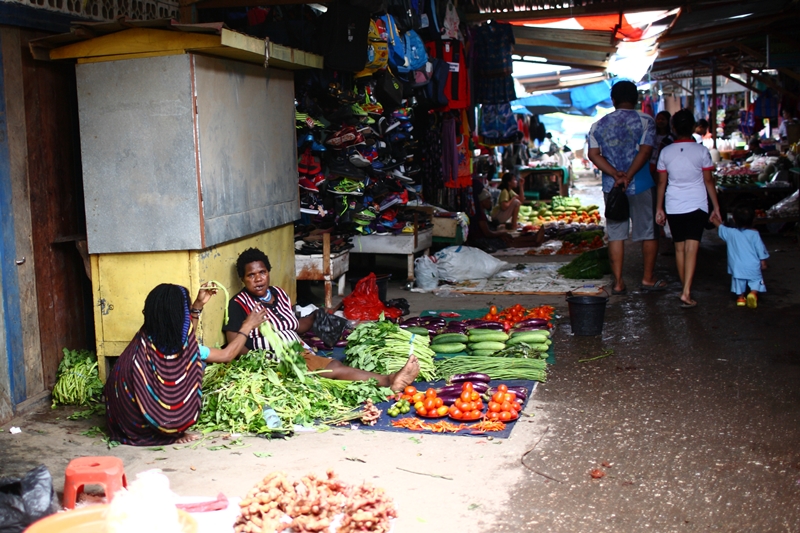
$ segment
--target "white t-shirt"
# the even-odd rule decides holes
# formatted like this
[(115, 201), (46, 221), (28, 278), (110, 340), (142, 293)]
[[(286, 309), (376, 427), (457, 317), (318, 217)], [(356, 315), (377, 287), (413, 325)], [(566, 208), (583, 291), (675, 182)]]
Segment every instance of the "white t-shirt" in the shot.
[(657, 165), (657, 171), (668, 173), (668, 180), (665, 197), (665, 211), (669, 214), (681, 214), (693, 212), (699, 209), (708, 213), (708, 206), (707, 191), (704, 183), (703, 170), (713, 170), (714, 166), (709, 151), (705, 146), (689, 141), (677, 141), (665, 147), (660, 153)]

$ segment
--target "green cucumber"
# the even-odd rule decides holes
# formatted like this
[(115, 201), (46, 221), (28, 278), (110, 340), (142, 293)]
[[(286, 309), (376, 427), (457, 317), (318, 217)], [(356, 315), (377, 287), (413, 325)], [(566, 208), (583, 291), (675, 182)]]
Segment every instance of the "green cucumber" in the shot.
[(465, 334), (457, 333), (444, 333), (436, 335), (432, 340), (430, 344), (457, 343), (464, 343), (468, 342), (469, 338)]
[(516, 336), (527, 334), (538, 334), (549, 338), (551, 335), (550, 331), (545, 329), (540, 330), (516, 331), (512, 330), (510, 334), (512, 338)]
[(494, 341), (489, 341), (473, 342), (471, 341), (469, 345), (470, 349), (474, 351), (487, 350), (493, 350), (495, 351), (504, 349), (506, 347), (506, 343)]
[(516, 334), (511, 337), (508, 342), (513, 341), (520, 342), (543, 342), (549, 339), (549, 335), (540, 332), (534, 331), (527, 332), (523, 332)]
[(511, 346), (523, 343), (530, 345), (539, 344), (546, 344), (547, 339), (541, 336), (537, 337), (533, 337), (531, 336), (527, 337), (523, 337), (514, 337), (506, 341), (506, 345)]
[(408, 327), (402, 328), (414, 334), (419, 335), (429, 336), (430, 334), (429, 330), (425, 328), (417, 326), (412, 326)]
[(468, 338), (470, 342), (493, 341), (503, 342), (509, 338), (508, 334), (504, 332), (497, 330), (492, 330), (489, 332), (485, 332), (475, 333), (474, 330), (468, 333)]
[(429, 348), (436, 353), (443, 354), (448, 354), (457, 353), (465, 351), (466, 347), (465, 343), (442, 343), (438, 344), (432, 344)]
[(485, 357), (494, 355), (498, 351), (496, 350), (490, 350), (486, 349), (488, 350), (477, 350), (473, 351), (470, 355), (478, 357)]

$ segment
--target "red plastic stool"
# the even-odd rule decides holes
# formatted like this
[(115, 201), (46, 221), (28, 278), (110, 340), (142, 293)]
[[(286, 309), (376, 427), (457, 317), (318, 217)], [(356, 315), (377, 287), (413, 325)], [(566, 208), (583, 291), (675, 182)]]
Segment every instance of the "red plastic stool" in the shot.
[(78, 495), (82, 492), (85, 485), (96, 484), (103, 486), (105, 491), (106, 501), (110, 503), (115, 492), (124, 487), (128, 487), (124, 471), (123, 461), (117, 457), (107, 456), (98, 457), (83, 457), (72, 460), (68, 465), (65, 472), (65, 478), (63, 506), (69, 509), (73, 509)]

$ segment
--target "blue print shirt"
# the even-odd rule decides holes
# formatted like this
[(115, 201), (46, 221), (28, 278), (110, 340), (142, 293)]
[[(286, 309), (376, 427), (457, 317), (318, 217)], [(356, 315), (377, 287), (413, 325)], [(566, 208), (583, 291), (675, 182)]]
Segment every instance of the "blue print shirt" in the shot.
[[(592, 125), (589, 134), (589, 148), (599, 148), (603, 157), (617, 170), (626, 172), (632, 163), (641, 145), (655, 146), (656, 127), (654, 119), (648, 115), (636, 110), (618, 109), (602, 118)], [(602, 180), (603, 192), (608, 193), (614, 187), (615, 178), (603, 172)], [(636, 180), (628, 185), (627, 194), (632, 195), (640, 193), (653, 186), (652, 182), (642, 190), (636, 190)]]

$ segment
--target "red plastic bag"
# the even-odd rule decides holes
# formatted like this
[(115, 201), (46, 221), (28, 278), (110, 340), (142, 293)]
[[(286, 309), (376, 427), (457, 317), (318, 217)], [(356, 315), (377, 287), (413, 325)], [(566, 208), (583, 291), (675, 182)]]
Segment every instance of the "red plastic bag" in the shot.
[(375, 274), (371, 273), (358, 281), (353, 292), (343, 299), (344, 307), (344, 315), (347, 319), (354, 320), (378, 320), (382, 312), (386, 318), (397, 318), (401, 315), (402, 311), (397, 308), (385, 306), (379, 298), (379, 293)]

